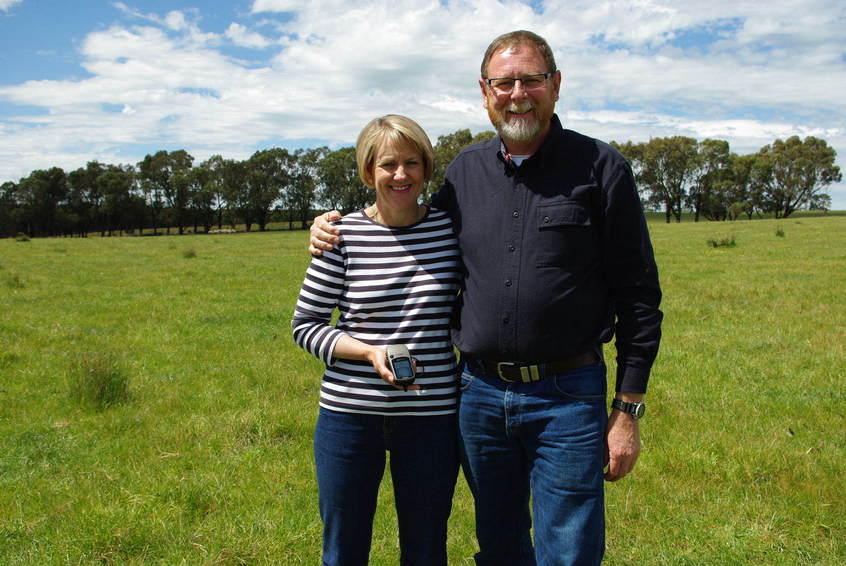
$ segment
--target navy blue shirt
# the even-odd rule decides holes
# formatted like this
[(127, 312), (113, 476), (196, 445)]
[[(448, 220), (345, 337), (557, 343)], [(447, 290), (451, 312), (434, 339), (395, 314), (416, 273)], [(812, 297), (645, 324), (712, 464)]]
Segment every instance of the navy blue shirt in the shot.
[(557, 116), (553, 117), (549, 134), (537, 152), (517, 166), (504, 154), (500, 136), (465, 148), (447, 169), (444, 187), (433, 197), (432, 204), (451, 213), (465, 266), (465, 287), (460, 295), (453, 340), (464, 356), (487, 360), (532, 363), (550, 362), (578, 355), (616, 337), (618, 369), (616, 391), (645, 393), (650, 370), (659, 346), (662, 312), (658, 309), (661, 298), (657, 270), (642, 208), (630, 167), (623, 157), (608, 144), (562, 128)]

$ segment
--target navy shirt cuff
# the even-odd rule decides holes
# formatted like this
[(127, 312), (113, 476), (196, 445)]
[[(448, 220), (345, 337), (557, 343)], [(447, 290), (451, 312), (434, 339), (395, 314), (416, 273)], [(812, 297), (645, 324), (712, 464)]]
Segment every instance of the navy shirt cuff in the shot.
[(617, 369), (616, 388), (616, 393), (636, 393), (645, 394), (650, 373), (650, 368), (646, 368), (634, 366), (618, 365)]

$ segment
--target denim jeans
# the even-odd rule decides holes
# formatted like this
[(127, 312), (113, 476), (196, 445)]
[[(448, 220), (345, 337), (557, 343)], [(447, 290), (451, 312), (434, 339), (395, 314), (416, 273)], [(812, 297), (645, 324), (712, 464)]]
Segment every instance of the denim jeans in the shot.
[[(459, 422), (464, 472), (475, 499), (476, 527), (480, 551), (475, 557), (477, 566), (598, 566), (603, 558), (605, 534), (603, 469), (607, 420), (605, 367), (603, 362), (531, 383), (508, 383), (484, 371), (479, 364), (467, 363), (462, 374)], [(534, 529), (534, 549), (530, 531)]]
[(373, 517), (376, 509), (378, 488), (385, 468), (386, 451), (390, 451), (390, 467), (397, 513), (401, 565), (447, 566), (446, 546), (447, 526), (458, 469), (456, 415), (426, 416), (385, 416), (339, 412), (321, 408), (314, 436), (314, 445), (320, 512), (323, 523), (323, 564), (329, 566), (362, 566), (367, 564), (371, 543)]

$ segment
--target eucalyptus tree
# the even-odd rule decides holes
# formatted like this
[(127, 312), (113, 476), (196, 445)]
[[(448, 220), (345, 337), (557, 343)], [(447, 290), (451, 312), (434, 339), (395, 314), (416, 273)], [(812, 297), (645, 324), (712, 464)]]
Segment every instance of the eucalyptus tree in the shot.
[(724, 203), (728, 210), (727, 219), (734, 220), (741, 214), (745, 214), (750, 220), (757, 209), (758, 200), (753, 175), (756, 159), (756, 154), (742, 155), (730, 153), (726, 187), (723, 193)]
[(249, 213), (245, 219), (246, 229), (250, 232), (252, 220), (259, 224), (259, 231), (265, 231), (268, 220), (269, 214), (274, 205), (291, 182), (293, 156), (286, 150), (279, 147), (266, 150), (258, 151), (251, 156), (247, 163), (247, 206)]
[(292, 172), (288, 189), (282, 194), (282, 202), (288, 211), (289, 223), (289, 228), (293, 228), (293, 221), (295, 217), (299, 220), (302, 228), (308, 228), (308, 221), (312, 216), (312, 210), (320, 181), (320, 161), (330, 152), (327, 146), (309, 149), (299, 149), (294, 152), (292, 160)]
[(326, 154), (320, 162), (319, 175), (321, 185), (320, 198), (329, 208), (336, 209), (345, 214), (363, 208), (375, 199), (374, 192), (362, 183), (358, 175), (354, 147), (344, 147)]
[(729, 177), (731, 153), (729, 149), (729, 144), (726, 140), (707, 139), (698, 143), (697, 151), (698, 153), (696, 179), (689, 189), (688, 196), (688, 201), (694, 213), (694, 221), (698, 221), (701, 215), (710, 220), (724, 220), (728, 218), (730, 203), (729, 191), (731, 186)]
[(249, 205), (248, 183), (247, 178), (248, 169), (247, 162), (233, 159), (224, 159), (219, 162), (222, 188), (226, 203), (226, 209), (230, 224), (234, 227), (238, 219), (251, 223), (253, 222)]
[(66, 216), (62, 208), (66, 208), (68, 195), (66, 173), (60, 168), (54, 167), (47, 170), (35, 170), (28, 176), (20, 180), (17, 191), (23, 210), (23, 220), (26, 233), (31, 236), (42, 235), (53, 236), (67, 231)]
[(169, 235), (172, 223), (176, 222), (180, 234), (183, 233), (188, 203), (188, 196), (172, 182), (174, 174), (180, 171), (188, 169), (192, 166), (194, 158), (184, 150), (169, 152), (165, 150), (161, 150), (153, 155), (146, 155), (144, 159), (137, 164), (138, 174), (142, 182), (143, 189), (148, 196), (153, 213), (154, 234), (158, 223), (162, 218), (162, 213), (166, 212), (166, 231)]
[(212, 208), (212, 195), (208, 188), (211, 176), (210, 171), (201, 165), (187, 169), (182, 169), (174, 173), (172, 182), (178, 195), (187, 202), (185, 209), (184, 218), (186, 222), (193, 223), (194, 232), (197, 232), (198, 224), (203, 224), (206, 233), (210, 230), (214, 215)]
[(694, 138), (675, 136), (663, 138), (653, 138), (644, 145), (641, 166), (641, 181), (650, 192), (649, 203), (655, 206), (664, 208), (666, 221), (670, 222), (672, 217), (680, 223), (684, 203), (691, 188), (696, 183), (699, 159), (697, 142)]
[(797, 210), (805, 207), (824, 208), (830, 204), (830, 196), (822, 191), (825, 187), (842, 179), (840, 169), (835, 163), (836, 151), (823, 140), (809, 135), (803, 140), (795, 135), (783, 141), (778, 139), (771, 144), (763, 147), (757, 154), (760, 161), (759, 172), (770, 174), (761, 181), (765, 188), (763, 203), (767, 212), (772, 212), (778, 218), (785, 218)]
[(134, 227), (138, 227), (139, 231), (143, 230), (143, 222), (145, 214), (145, 209), (142, 197), (135, 192), (137, 179), (135, 169), (130, 165), (108, 165), (104, 171), (97, 177), (95, 182), (97, 193), (103, 199), (100, 207), (102, 222), (101, 231), (106, 231), (110, 237), (116, 229), (120, 233)]
[(226, 180), (225, 171), (228, 161), (224, 159), (221, 155), (217, 154), (212, 156), (208, 159), (199, 165), (208, 172), (208, 178), (204, 190), (204, 194), (201, 201), (208, 206), (213, 218), (212, 222), (217, 224), (218, 229), (222, 228), (223, 222), (223, 214), (227, 206), (226, 191)]
[(0, 237), (7, 236), (11, 236), (21, 231), (21, 221), (23, 214), (23, 209), (19, 201), (18, 184), (10, 181), (0, 184)]
[(69, 192), (69, 208), (77, 218), (76, 229), (80, 235), (85, 236), (92, 230), (101, 230), (101, 235), (105, 234), (101, 216), (102, 212), (103, 198), (97, 181), (105, 170), (106, 166), (95, 160), (87, 163), (85, 167), (81, 167), (67, 174), (67, 180)]

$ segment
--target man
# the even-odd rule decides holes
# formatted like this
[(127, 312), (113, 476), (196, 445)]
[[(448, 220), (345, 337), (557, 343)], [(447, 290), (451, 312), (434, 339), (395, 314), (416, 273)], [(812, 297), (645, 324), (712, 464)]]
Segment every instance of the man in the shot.
[[(659, 343), (661, 318), (658, 277), (646, 224), (630, 168), (620, 154), (606, 144), (562, 128), (554, 110), (562, 81), (547, 42), (529, 31), (515, 31), (496, 38), (485, 52), (479, 82), (485, 107), (499, 137), (467, 147), (447, 169), (444, 185), (432, 202), (452, 215), (466, 270), (453, 336), (464, 363), (459, 417), (465, 474), (474, 496), (479, 553), (475, 556), (478, 566), (562, 565), (581, 566), (600, 564), (604, 551), (604, 479), (615, 482), (634, 468), (640, 449), (638, 420), (644, 412), (643, 396)], [(616, 334), (617, 357), (616, 393), (610, 418), (606, 408), (606, 378), (601, 346)], [(312, 252), (334, 243), (323, 216), (312, 229)]]

